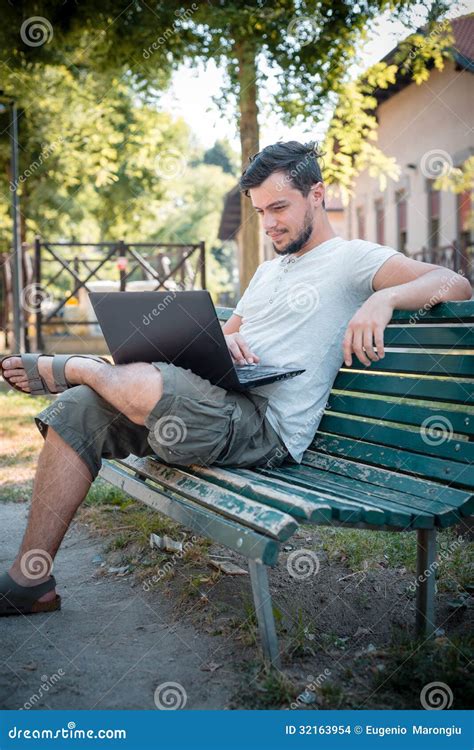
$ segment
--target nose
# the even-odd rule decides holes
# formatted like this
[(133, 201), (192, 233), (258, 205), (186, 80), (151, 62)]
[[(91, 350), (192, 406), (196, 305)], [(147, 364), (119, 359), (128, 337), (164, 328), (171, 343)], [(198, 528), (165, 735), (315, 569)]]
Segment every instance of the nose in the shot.
[(269, 213), (270, 214), (263, 215), (263, 217), (262, 222), (264, 231), (266, 232), (277, 229), (276, 228), (276, 219)]

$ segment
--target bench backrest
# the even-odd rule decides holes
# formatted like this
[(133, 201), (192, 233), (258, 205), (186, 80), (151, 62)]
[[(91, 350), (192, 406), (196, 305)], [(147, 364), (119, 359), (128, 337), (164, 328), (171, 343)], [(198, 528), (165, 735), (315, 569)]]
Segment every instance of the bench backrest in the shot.
[[(432, 309), (415, 312), (396, 311), (384, 335), (386, 349), (385, 358), (365, 369), (354, 356), (351, 368), (343, 366), (337, 376), (324, 414), (310, 450), (439, 481), (455, 487), (474, 488), (474, 301), (439, 304)], [(230, 309), (218, 308), (219, 319), (226, 320), (231, 315)]]

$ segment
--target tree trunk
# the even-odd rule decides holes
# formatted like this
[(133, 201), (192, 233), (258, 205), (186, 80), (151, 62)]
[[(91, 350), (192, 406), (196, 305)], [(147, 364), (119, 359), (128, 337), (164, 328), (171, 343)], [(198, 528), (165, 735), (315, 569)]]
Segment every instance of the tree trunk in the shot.
[[(241, 40), (235, 44), (235, 50), (238, 61), (239, 101), (240, 117), (239, 122), (241, 146), (242, 170), (247, 166), (249, 157), (259, 151), (259, 135), (256, 72), (256, 48), (245, 40)], [(239, 234), (239, 265), (241, 294), (245, 290), (249, 282), (263, 258), (263, 251), (259, 218), (252, 206), (250, 199), (242, 193), (241, 198), (241, 226)]]

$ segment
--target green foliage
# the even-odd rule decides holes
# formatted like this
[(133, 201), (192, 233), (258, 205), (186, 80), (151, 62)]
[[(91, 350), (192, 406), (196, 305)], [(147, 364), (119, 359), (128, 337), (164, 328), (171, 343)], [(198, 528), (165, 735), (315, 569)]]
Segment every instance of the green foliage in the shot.
[[(328, 184), (338, 185), (344, 202), (348, 200), (355, 178), (366, 169), (371, 177), (378, 178), (381, 191), (386, 188), (387, 178), (398, 179), (400, 168), (395, 159), (386, 155), (377, 145), (378, 122), (376, 116), (377, 99), (376, 94), (378, 90), (387, 88), (402, 76), (410, 76), (413, 82), (419, 85), (428, 79), (433, 65), (439, 70), (443, 69), (447, 59), (452, 57), (451, 49), (453, 41), (450, 23), (445, 19), (438, 24), (436, 14), (447, 9), (443, 6), (434, 4), (431, 13), (432, 19), (425, 30), (410, 35), (398, 47), (392, 60), (377, 62), (355, 81), (344, 82), (341, 86), (323, 146), (324, 158), (323, 177)], [(456, 182), (464, 184), (464, 175), (455, 174), (451, 179), (450, 186)]]
[(213, 146), (204, 153), (203, 161), (207, 164), (220, 166), (224, 172), (236, 176), (239, 174), (238, 161), (238, 156), (234, 151), (228, 140), (217, 140)]
[[(194, 145), (189, 127), (138, 96), (133, 80), (108, 73), (101, 74), (68, 69), (66, 65), (46, 65), (34, 64), (10, 73), (4, 80), (5, 93), (16, 96), (21, 111), (19, 187), (23, 239), (31, 242), (36, 234), (55, 240), (65, 239), (94, 242), (118, 239), (183, 243), (205, 241), (208, 248), (215, 247), (223, 196), (234, 185), (234, 179), (219, 166), (204, 164), (202, 152)], [(0, 232), (7, 242), (11, 242), (10, 193), (7, 175), (10, 162), (9, 140), (5, 137), (0, 140)], [(220, 267), (214, 256), (208, 253), (208, 278), (211, 291), (216, 295), (231, 288), (229, 270)], [(56, 283), (56, 291), (71, 283), (61, 276)], [(7, 114), (2, 114), (0, 124), (7, 126)], [(116, 274), (115, 266), (111, 263), (108, 273)]]

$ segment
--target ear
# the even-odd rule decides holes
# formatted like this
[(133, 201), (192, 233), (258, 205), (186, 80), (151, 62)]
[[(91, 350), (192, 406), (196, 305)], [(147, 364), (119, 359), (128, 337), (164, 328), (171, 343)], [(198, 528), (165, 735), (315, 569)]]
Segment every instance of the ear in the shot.
[(323, 204), (325, 197), (325, 188), (323, 182), (319, 182), (314, 184), (311, 188), (310, 193), (311, 198), (314, 206), (318, 208), (323, 206)]

